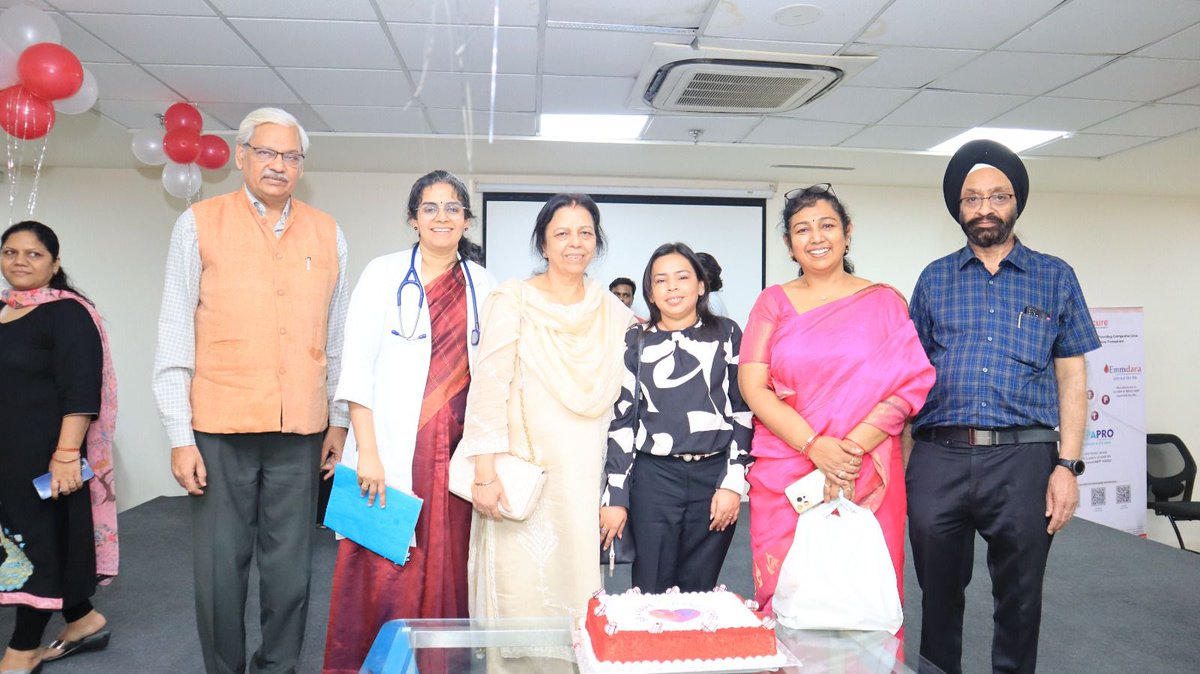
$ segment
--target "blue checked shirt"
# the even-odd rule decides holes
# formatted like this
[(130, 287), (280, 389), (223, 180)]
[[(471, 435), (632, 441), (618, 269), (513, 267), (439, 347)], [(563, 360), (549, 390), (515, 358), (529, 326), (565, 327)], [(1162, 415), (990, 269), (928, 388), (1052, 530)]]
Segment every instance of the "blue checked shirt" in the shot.
[(1101, 346), (1079, 284), (1071, 267), (1059, 258), (1033, 251), (1018, 240), (993, 277), (968, 246), (927, 266), (918, 280), (909, 309), (921, 342), (936, 371), (936, 381), (924, 407), (914, 421), (914, 428), (953, 426), (995, 428), (1038, 425), (1056, 428), (1059, 422), (1057, 390), (1053, 359), (1080, 355)]

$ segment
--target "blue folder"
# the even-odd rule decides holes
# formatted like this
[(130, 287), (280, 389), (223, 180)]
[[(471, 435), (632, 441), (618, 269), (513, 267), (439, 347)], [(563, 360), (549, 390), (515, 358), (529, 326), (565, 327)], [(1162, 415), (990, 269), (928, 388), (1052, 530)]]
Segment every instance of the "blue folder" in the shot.
[(378, 496), (371, 507), (367, 506), (367, 496), (361, 495), (355, 470), (343, 465), (337, 465), (335, 471), (332, 488), (324, 521), (326, 526), (341, 535), (393, 562), (402, 565), (407, 562), (410, 543), (413, 539), (417, 520), (423, 503), (421, 499), (386, 486), (386, 508), (380, 508)]

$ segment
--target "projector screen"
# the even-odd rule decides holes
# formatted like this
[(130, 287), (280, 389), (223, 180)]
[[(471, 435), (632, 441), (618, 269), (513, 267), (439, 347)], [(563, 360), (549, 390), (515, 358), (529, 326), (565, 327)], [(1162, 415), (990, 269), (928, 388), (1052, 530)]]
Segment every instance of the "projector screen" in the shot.
[[(608, 242), (607, 252), (595, 260), (587, 273), (606, 287), (615, 277), (628, 277), (638, 285), (633, 311), (644, 318), (648, 313), (642, 294), (642, 279), (646, 264), (652, 252), (661, 244), (678, 241), (685, 243), (698, 252), (707, 252), (715, 257), (723, 268), (721, 297), (731, 318), (742, 326), (764, 285), (764, 264), (765, 200), (749, 198), (657, 197), (609, 195), (593, 195), (601, 212), (601, 225)], [(514, 278), (524, 279), (543, 270), (545, 262), (536, 256), (530, 243), (537, 212), (551, 195), (526, 193), (484, 193), (482, 217), (486, 266), (501, 282)]]

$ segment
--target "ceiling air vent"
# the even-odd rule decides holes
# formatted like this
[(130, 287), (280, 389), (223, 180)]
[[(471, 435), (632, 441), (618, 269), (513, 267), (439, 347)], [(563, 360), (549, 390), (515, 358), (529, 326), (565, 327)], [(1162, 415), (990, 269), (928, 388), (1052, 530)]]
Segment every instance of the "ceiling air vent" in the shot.
[(816, 98), (839, 82), (843, 74), (840, 69), (819, 65), (725, 59), (690, 59), (667, 64), (658, 69), (644, 94), (644, 102), (658, 110), (688, 112), (768, 114), (792, 110)]
[(628, 99), (630, 109), (649, 109), (679, 113), (710, 114), (770, 114), (793, 110), (825, 94), (854, 76), (876, 60), (877, 56), (845, 56), (819, 55), (739, 49), (717, 44), (733, 44), (709, 39), (703, 46), (656, 43), (642, 69)]

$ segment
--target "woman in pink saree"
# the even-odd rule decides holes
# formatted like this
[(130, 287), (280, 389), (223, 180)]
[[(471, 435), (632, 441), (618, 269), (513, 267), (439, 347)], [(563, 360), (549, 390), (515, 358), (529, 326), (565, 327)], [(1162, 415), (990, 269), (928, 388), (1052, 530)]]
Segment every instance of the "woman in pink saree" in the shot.
[(755, 417), (752, 452), (756, 460), (750, 473), (751, 541), (756, 601), (769, 610), (781, 567), (793, 540), (798, 515), (783, 492), (789, 485), (816, 469), (825, 474), (825, 499), (831, 499), (841, 488), (849, 498), (873, 511), (879, 521), (894, 567), (902, 600), (906, 497), (899, 437), (907, 420), (921, 408), (934, 380), (934, 372), (919, 342), (903, 296), (893, 288), (854, 276), (847, 254), (854, 225), (827, 183), (787, 193), (784, 211), (784, 240), (800, 269), (799, 279), (763, 290), (749, 317), (739, 357), (739, 385)]

